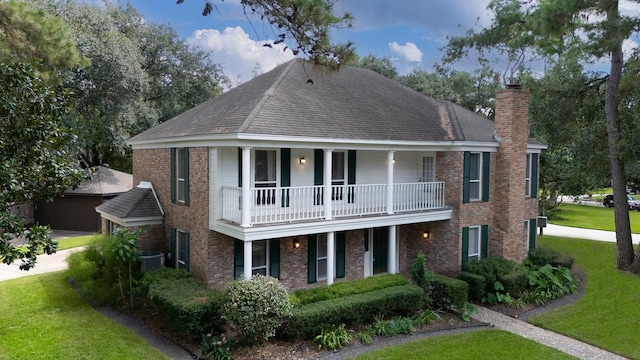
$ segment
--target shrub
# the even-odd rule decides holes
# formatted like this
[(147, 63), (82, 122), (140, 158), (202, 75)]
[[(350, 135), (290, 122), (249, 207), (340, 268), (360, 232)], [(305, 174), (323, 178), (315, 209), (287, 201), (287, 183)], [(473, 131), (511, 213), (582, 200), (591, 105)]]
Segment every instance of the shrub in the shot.
[(459, 273), (457, 277), (460, 280), (464, 281), (468, 284), (469, 294), (469, 299), (473, 301), (479, 301), (485, 296), (486, 292), (486, 280), (484, 276), (464, 271)]
[(429, 308), (432, 304), (431, 297), (432, 289), (431, 285), (428, 280), (428, 276), (429, 272), (426, 266), (426, 261), (423, 253), (418, 253), (416, 259), (413, 263), (411, 269), (411, 273), (412, 279), (418, 286), (422, 288), (424, 292), (423, 305), (424, 308)]
[(324, 347), (329, 349), (333, 351), (342, 347), (349, 344), (352, 338), (353, 331), (345, 328), (345, 324), (341, 324), (340, 326), (334, 326), (328, 329), (322, 329), (321, 334), (316, 336), (314, 340), (319, 343), (319, 349), (322, 349)]
[(429, 273), (428, 282), (432, 288), (432, 292), (431, 296), (434, 308), (447, 308), (452, 306), (458, 309), (463, 309), (468, 300), (468, 284), (461, 280), (455, 279), (442, 275), (434, 273)]
[(536, 248), (529, 251), (528, 260), (533, 264), (539, 267), (549, 264), (556, 267), (561, 266), (568, 269), (571, 269), (574, 261), (572, 257), (565, 255), (553, 250), (542, 248)]
[(367, 323), (373, 321), (376, 315), (402, 315), (414, 312), (420, 308), (423, 295), (422, 289), (413, 285), (404, 285), (376, 290), (368, 293), (353, 295), (341, 298), (312, 303), (294, 308), (292, 317), (281, 330), (280, 334), (284, 337), (291, 339), (305, 338), (310, 339), (320, 333), (324, 328), (328, 328), (335, 324), (345, 324), (350, 325)]
[[(405, 285), (408, 284), (408, 280), (401, 275), (387, 274), (350, 281), (335, 283), (329, 286), (325, 286), (309, 289), (300, 289), (295, 292), (295, 296), (299, 302), (293, 306), (301, 305), (353, 295), (367, 293), (372, 291), (389, 287)], [(293, 303), (297, 300), (292, 300)]]
[(537, 269), (532, 269), (528, 272), (529, 288), (523, 295), (524, 299), (528, 302), (534, 302), (538, 304), (543, 304), (550, 300), (558, 298), (568, 294), (577, 292), (577, 281), (569, 269), (561, 267), (554, 267), (548, 264)]
[(483, 276), (486, 280), (486, 285), (485, 290), (490, 293), (495, 282), (495, 281), (499, 281), (501, 276), (508, 274), (515, 270), (517, 266), (516, 262), (501, 258), (487, 258), (476, 261), (473, 261), (466, 264), (464, 270), (468, 272)]
[(514, 296), (518, 296), (522, 294), (527, 288), (528, 282), (528, 276), (527, 272), (520, 270), (515, 270), (505, 275), (501, 276), (499, 280), (504, 287), (504, 291)]
[(381, 317), (377, 317), (375, 323), (370, 326), (372, 333), (376, 335), (381, 336), (389, 337), (401, 334), (412, 334), (414, 330), (413, 325), (414, 323), (412, 319), (405, 317), (395, 317), (390, 320), (383, 321)]
[(208, 331), (218, 332), (223, 324), (220, 312), (223, 300), (222, 292), (210, 288), (200, 280), (183, 270), (164, 268), (159, 271), (145, 273), (142, 281), (142, 285), (150, 300), (161, 308), (165, 321), (181, 333), (195, 340)]
[(227, 339), (223, 333), (220, 337), (214, 336), (212, 333), (202, 334), (201, 343), (202, 350), (196, 355), (196, 359), (223, 360), (232, 360), (233, 358), (231, 351), (235, 346), (235, 341), (232, 339)]
[(277, 279), (266, 276), (257, 275), (247, 279), (241, 279), (230, 284), (227, 290), (223, 307), (223, 318), (233, 323), (236, 327), (242, 340), (247, 344), (259, 344), (274, 336), (276, 330), (291, 314), (292, 307), (287, 290)]

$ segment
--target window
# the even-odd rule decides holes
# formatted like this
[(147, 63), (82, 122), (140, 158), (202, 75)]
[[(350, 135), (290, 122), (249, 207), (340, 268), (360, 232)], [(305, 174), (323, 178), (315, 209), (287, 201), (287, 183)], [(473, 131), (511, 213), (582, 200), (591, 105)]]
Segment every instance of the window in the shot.
[(470, 161), (469, 192), (469, 196), (470, 200), (480, 200), (481, 192), (481, 176), (482, 178), (481, 169), (481, 158), (480, 153), (470, 153)]
[[(346, 177), (345, 164), (345, 152), (338, 152), (334, 151), (332, 154), (332, 185), (344, 185)], [(332, 189), (332, 200), (343, 200), (343, 188), (341, 187), (333, 188)]]
[(480, 231), (480, 227), (469, 227), (469, 243), (468, 262), (472, 261), (479, 260), (481, 256), (481, 244)]
[(490, 184), (489, 180), (490, 174), (490, 152), (484, 152), (482, 153), (476, 152), (464, 151), (463, 176), (463, 203), (468, 203), (471, 201), (489, 201), (489, 188)]
[(173, 259), (173, 267), (179, 269), (183, 269), (190, 272), (190, 265), (189, 261), (190, 255), (190, 237), (189, 233), (179, 229), (171, 228), (171, 251)]
[(531, 191), (531, 182), (532, 168), (531, 170), (532, 162), (532, 154), (527, 154), (526, 156), (526, 160), (525, 181), (525, 195), (526, 197), (530, 197), (532, 192)]
[[(276, 150), (255, 150), (254, 156), (255, 158), (255, 164), (254, 168), (255, 172), (254, 184), (257, 189), (256, 201), (256, 205), (275, 204), (276, 193), (275, 189), (268, 189), (277, 187), (277, 171)], [(268, 188), (266, 189), (258, 189), (260, 188)]]
[(119, 228), (120, 226), (120, 225), (110, 220), (106, 220), (106, 235), (112, 235), (115, 229)]
[(268, 241), (252, 241), (252, 274), (260, 274), (265, 276), (268, 275), (267, 261), (268, 257)]
[(420, 166), (421, 172), (419, 176), (421, 182), (435, 182), (435, 156), (421, 156), (421, 162)]
[(177, 202), (187, 205), (189, 204), (189, 148), (173, 148), (171, 151), (171, 199), (173, 203)]
[[(269, 240), (251, 241), (251, 275), (259, 274), (266, 275), (276, 278), (280, 277), (280, 239), (273, 239)], [(239, 279), (243, 277), (244, 273), (244, 242), (240, 240), (234, 240), (234, 279)]]
[(317, 265), (317, 274), (316, 278), (319, 280), (326, 279), (327, 275), (327, 239), (326, 234), (318, 234), (317, 249), (317, 259), (316, 257)]

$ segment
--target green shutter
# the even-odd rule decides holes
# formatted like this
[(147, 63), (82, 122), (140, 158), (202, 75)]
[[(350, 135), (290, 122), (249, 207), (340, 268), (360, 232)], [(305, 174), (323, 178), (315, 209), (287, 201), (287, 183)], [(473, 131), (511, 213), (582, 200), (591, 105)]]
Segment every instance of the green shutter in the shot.
[(170, 184), (171, 202), (174, 203), (176, 202), (176, 167), (175, 169), (176, 161), (176, 149), (171, 147), (170, 152)]
[(189, 205), (189, 148), (184, 148), (183, 155), (184, 157), (182, 163), (183, 168), (185, 176), (184, 188), (184, 192), (185, 196), (184, 203), (185, 205)]
[(369, 251), (369, 230), (368, 228), (364, 230), (364, 251), (367, 252)]
[(538, 171), (539, 167), (538, 162), (539, 155), (537, 153), (533, 153), (535, 154), (532, 154), (532, 159), (531, 180), (530, 178), (531, 184), (531, 197), (533, 198), (537, 198), (538, 192)]
[(309, 234), (308, 237), (308, 282), (309, 284), (317, 282), (317, 273), (316, 269), (317, 263), (317, 234)]
[(242, 187), (242, 181), (243, 183), (242, 174), (242, 164), (243, 166), (242, 157), (242, 150), (239, 146), (238, 151), (238, 187)]
[(336, 278), (344, 278), (346, 274), (346, 232), (337, 232), (336, 235)]
[(462, 230), (462, 269), (464, 272), (465, 266), (468, 262), (469, 236), (469, 228), (465, 226)]
[(240, 240), (234, 240), (234, 280), (241, 279), (244, 273), (244, 251), (243, 247), (244, 243)]
[(481, 228), (481, 258), (487, 258), (488, 252), (488, 225), (482, 225)]
[[(348, 150), (347, 159), (347, 182), (350, 186), (356, 184), (356, 150)], [(355, 203), (355, 196), (354, 187), (347, 187), (347, 197), (348, 203)]]
[(482, 201), (485, 202), (489, 201), (490, 178), (490, 152), (483, 152), (483, 159), (482, 163), (483, 167), (482, 186)]
[(280, 242), (279, 238), (274, 240), (270, 240), (269, 245), (269, 276), (280, 279)]
[(537, 218), (534, 218), (530, 220), (529, 225), (529, 250), (532, 250), (536, 248), (536, 244), (537, 226)]
[[(291, 148), (282, 148), (280, 153), (281, 161), (281, 188), (290, 187), (291, 177)], [(289, 189), (281, 189), (281, 207), (289, 207), (290, 195)]]
[(185, 249), (185, 253), (180, 255), (182, 255), (182, 260), (184, 261), (184, 265), (183, 269), (187, 271), (188, 272), (190, 272), (190, 234), (188, 233), (184, 233), (184, 237), (183, 240), (184, 244), (182, 245)]
[(170, 231), (170, 237), (171, 235), (170, 244), (170, 251), (171, 255), (169, 259), (168, 265), (169, 267), (174, 268), (176, 263), (175, 260), (177, 258), (176, 245), (176, 239), (177, 231), (175, 228), (171, 228)]
[(462, 193), (463, 198), (462, 203), (469, 203), (470, 193), (470, 151), (465, 151), (463, 157), (463, 195)]

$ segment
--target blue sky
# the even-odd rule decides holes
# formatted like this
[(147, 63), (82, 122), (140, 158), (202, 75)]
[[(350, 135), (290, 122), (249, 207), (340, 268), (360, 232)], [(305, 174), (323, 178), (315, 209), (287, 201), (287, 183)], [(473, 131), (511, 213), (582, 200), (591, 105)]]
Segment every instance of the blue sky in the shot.
[[(335, 7), (337, 13), (350, 12), (355, 18), (353, 28), (335, 31), (331, 37), (340, 42), (353, 41), (359, 55), (373, 55), (390, 58), (400, 73), (407, 74), (417, 67), (431, 72), (433, 64), (441, 59), (439, 49), (446, 44), (446, 35), (461, 35), (468, 29), (479, 25), (486, 26), (490, 23), (490, 15), (486, 8), (488, 0), (338, 0)], [(213, 60), (223, 66), (225, 73), (236, 84), (250, 80), (255, 72), (265, 72), (293, 57), (292, 52), (283, 52), (281, 48), (270, 49), (261, 45), (275, 39), (274, 29), (257, 20), (248, 23), (238, 0), (213, 0), (219, 9), (206, 17), (201, 16), (204, 0), (185, 0), (183, 4), (177, 5), (175, 0), (120, 0), (121, 3), (129, 3), (141, 13), (147, 21), (171, 25), (188, 42), (212, 53)]]

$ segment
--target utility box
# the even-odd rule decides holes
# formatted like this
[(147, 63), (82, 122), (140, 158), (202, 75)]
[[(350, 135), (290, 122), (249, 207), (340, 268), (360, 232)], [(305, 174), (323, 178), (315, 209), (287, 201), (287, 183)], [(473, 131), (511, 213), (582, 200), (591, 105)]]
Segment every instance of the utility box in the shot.
[(539, 234), (542, 235), (543, 235), (543, 228), (547, 227), (547, 217), (545, 216), (538, 216), (537, 221), (537, 225), (539, 229)]

